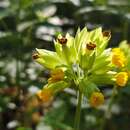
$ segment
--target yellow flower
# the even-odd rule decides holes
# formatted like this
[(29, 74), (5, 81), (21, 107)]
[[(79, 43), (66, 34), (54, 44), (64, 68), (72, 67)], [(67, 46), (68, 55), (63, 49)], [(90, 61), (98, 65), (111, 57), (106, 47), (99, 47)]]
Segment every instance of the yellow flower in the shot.
[(104, 97), (102, 93), (100, 92), (93, 92), (90, 98), (90, 105), (93, 107), (97, 107), (102, 104), (104, 103)]
[(125, 86), (128, 80), (128, 73), (126, 72), (120, 72), (116, 75), (115, 79), (116, 77), (116, 81), (117, 85), (121, 86), (121, 87)]
[(112, 50), (112, 63), (118, 67), (124, 67), (126, 62), (126, 59), (124, 54), (123, 51), (122, 52), (120, 48), (115, 48), (113, 49)]
[(52, 97), (53, 97), (53, 93), (51, 89), (47, 88), (42, 89), (44, 90), (39, 90), (37, 93), (38, 98), (42, 101), (46, 103), (47, 102), (51, 101)]
[(56, 69), (52, 71), (51, 72), (51, 76), (48, 80), (49, 83), (52, 83), (63, 80), (64, 78), (64, 73), (62, 69)]

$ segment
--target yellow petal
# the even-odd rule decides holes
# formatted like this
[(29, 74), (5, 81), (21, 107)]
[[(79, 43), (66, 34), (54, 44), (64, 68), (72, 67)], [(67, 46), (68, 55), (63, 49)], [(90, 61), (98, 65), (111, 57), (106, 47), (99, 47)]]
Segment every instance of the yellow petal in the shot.
[(51, 72), (51, 76), (48, 80), (49, 83), (52, 83), (60, 81), (64, 79), (64, 73), (62, 69), (56, 69), (52, 71)]
[(37, 95), (41, 101), (45, 102), (49, 102), (52, 98), (53, 97), (53, 93), (51, 89), (47, 88), (42, 89), (44, 90), (39, 90), (37, 93)]
[(112, 62), (115, 66), (120, 67), (124, 67), (126, 63), (126, 59), (124, 54), (123, 51), (122, 52), (120, 48), (115, 48), (113, 49), (112, 50)]

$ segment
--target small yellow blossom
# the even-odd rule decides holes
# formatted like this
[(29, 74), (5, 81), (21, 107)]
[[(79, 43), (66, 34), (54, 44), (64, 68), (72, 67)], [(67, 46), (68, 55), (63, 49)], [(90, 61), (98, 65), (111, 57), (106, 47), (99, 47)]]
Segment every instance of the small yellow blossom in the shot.
[(56, 69), (52, 71), (51, 72), (51, 76), (48, 80), (49, 83), (52, 83), (63, 80), (64, 78), (64, 73), (62, 69)]
[(47, 88), (42, 89), (44, 90), (39, 90), (37, 93), (38, 98), (42, 101), (46, 103), (47, 102), (51, 101), (52, 97), (53, 97), (53, 93), (51, 89)]
[(125, 86), (128, 80), (128, 73), (126, 72), (120, 72), (116, 75), (115, 79), (116, 77), (116, 81), (117, 85), (121, 86), (121, 87)]
[(97, 107), (102, 104), (104, 103), (104, 97), (102, 93), (100, 92), (93, 92), (90, 98), (90, 103), (92, 107)]
[(126, 63), (126, 59), (124, 54), (123, 51), (122, 52), (120, 48), (115, 48), (113, 49), (112, 50), (112, 63), (118, 67), (124, 67)]

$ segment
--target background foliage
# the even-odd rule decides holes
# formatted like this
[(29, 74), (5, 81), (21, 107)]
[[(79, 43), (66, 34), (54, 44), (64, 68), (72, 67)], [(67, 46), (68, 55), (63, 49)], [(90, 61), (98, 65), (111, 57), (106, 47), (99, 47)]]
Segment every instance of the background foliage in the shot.
[[(66, 90), (66, 92), (60, 94), (51, 102), (47, 104), (41, 104), (34, 95), (35, 92), (44, 85), (49, 74), (48, 70), (44, 70), (40, 66), (33, 62), (31, 56), (35, 48), (45, 48), (50, 50), (54, 49), (52, 41), (60, 31), (64, 33), (69, 32), (74, 35), (77, 28), (87, 26), (89, 30), (97, 27), (102, 26), (104, 30), (111, 30), (112, 36), (109, 46), (117, 46), (120, 41), (125, 39), (129, 41), (130, 39), (130, 0), (36, 0), (0, 0), (0, 130), (39, 130), (43, 129), (48, 130), (70, 130), (73, 125), (73, 120), (75, 109), (75, 103), (76, 99), (74, 91)], [(129, 122), (130, 120), (130, 106), (129, 102), (130, 94), (130, 88), (128, 86), (121, 90), (118, 96), (116, 96), (113, 104), (111, 117), (106, 119), (105, 128), (107, 130), (129, 130), (130, 126)], [(81, 123), (81, 128), (84, 130), (99, 130), (103, 119), (104, 119), (104, 113), (106, 105), (99, 109), (98, 110), (90, 108), (86, 101), (84, 99)], [(111, 93), (111, 87), (103, 86), (103, 90), (106, 95), (106, 103)]]

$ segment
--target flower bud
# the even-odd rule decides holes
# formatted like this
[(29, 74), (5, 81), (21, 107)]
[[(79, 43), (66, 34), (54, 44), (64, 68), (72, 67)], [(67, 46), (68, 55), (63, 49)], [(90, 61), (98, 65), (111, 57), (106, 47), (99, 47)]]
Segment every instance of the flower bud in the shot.
[(48, 80), (49, 83), (52, 83), (60, 81), (64, 79), (64, 73), (62, 69), (56, 69), (51, 71), (51, 76)]
[(118, 67), (124, 67), (126, 62), (126, 59), (124, 54), (123, 51), (122, 52), (120, 48), (115, 48), (113, 49), (112, 50), (112, 63)]
[(121, 87), (125, 86), (128, 80), (128, 73), (126, 72), (120, 72), (116, 75), (115, 79), (116, 77), (116, 81), (117, 85), (119, 85)]
[(38, 98), (45, 103), (51, 101), (52, 97), (53, 97), (53, 93), (52, 89), (46, 88), (42, 89), (44, 90), (39, 90), (37, 93)]
[(90, 105), (93, 107), (97, 107), (104, 103), (104, 97), (102, 93), (100, 92), (93, 92), (90, 98)]

